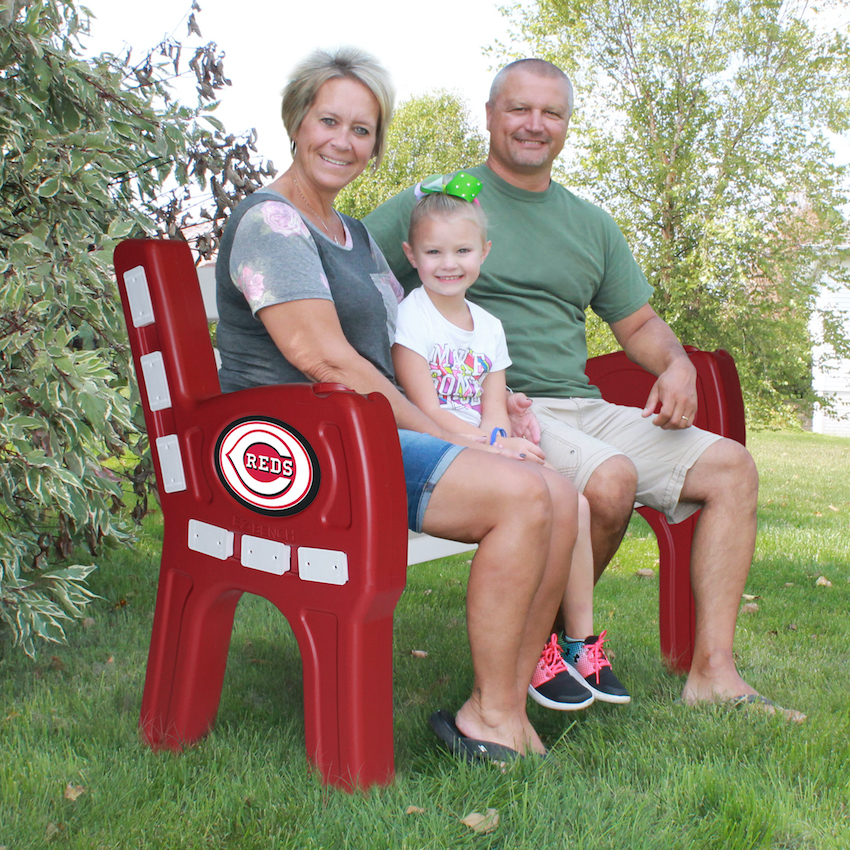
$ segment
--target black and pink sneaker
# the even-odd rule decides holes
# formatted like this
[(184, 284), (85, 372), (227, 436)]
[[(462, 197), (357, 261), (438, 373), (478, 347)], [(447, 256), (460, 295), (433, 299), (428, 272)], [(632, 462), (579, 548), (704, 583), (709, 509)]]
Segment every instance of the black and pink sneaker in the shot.
[(532, 699), (539, 704), (554, 710), (567, 711), (579, 710), (588, 707), (594, 700), (594, 695), (586, 686), (576, 679), (563, 659), (557, 636), (553, 634), (546, 645), (535, 669), (528, 692)]
[(607, 629), (599, 635), (590, 636), (583, 641), (568, 639), (565, 634), (559, 643), (566, 664), (576, 680), (588, 688), (596, 700), (619, 704), (628, 704), (632, 698), (614, 674), (603, 647), (606, 637)]

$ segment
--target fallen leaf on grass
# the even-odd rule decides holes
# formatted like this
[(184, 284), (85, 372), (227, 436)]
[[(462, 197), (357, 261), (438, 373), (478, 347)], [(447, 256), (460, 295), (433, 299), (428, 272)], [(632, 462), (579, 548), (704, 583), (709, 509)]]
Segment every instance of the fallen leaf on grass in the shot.
[(45, 841), (51, 841), (54, 839), (64, 831), (64, 825), (51, 822), (49, 822), (45, 832)]
[(428, 651), (413, 649), (415, 650), (411, 650), (411, 656), (419, 658), (424, 658), (428, 657)]
[(485, 834), (495, 831), (499, 824), (499, 819), (498, 810), (489, 807), (484, 815), (477, 812), (472, 812), (460, 821), (475, 832)]
[(758, 603), (753, 602), (749, 602), (742, 605), (741, 609), (741, 613), (748, 614), (752, 613), (756, 613), (759, 609)]
[(642, 568), (637, 570), (635, 574), (639, 577), (644, 578), (653, 578), (655, 574), (654, 570), (647, 568)]
[(829, 506), (828, 504), (829, 509), (835, 512), (839, 512), (840, 510), (839, 508), (830, 504)]
[(824, 576), (819, 576), (815, 582), (816, 586), (832, 587), (832, 582)]
[(414, 805), (410, 805), (406, 810), (405, 814), (421, 814), (425, 812), (425, 809)]
[(742, 597), (745, 601), (753, 601), (757, 599), (762, 598), (760, 596), (747, 594), (743, 594)]
[(69, 782), (64, 791), (64, 798), (71, 801), (76, 801), (79, 797), (87, 792), (86, 788), (80, 785), (74, 785)]

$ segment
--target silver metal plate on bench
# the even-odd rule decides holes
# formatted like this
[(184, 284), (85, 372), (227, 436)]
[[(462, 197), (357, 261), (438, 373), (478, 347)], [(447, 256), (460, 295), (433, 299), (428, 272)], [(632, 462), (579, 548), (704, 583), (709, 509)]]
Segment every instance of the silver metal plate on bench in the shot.
[(157, 411), (170, 408), (172, 405), (162, 352), (155, 351), (140, 358), (149, 405), (151, 411)]
[(348, 574), (347, 553), (340, 551), (301, 547), (298, 550), (298, 566), (300, 578), (303, 580), (336, 585), (344, 585), (348, 580)]

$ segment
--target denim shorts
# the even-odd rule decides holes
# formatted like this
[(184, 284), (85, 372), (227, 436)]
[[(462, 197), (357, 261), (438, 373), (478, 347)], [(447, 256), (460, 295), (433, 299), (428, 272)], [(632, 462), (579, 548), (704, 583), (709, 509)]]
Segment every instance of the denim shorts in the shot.
[(403, 459), (408, 508), (408, 525), (411, 530), (421, 532), (424, 515), (434, 487), (451, 463), (464, 448), (444, 441), (427, 434), (406, 430), (398, 430)]

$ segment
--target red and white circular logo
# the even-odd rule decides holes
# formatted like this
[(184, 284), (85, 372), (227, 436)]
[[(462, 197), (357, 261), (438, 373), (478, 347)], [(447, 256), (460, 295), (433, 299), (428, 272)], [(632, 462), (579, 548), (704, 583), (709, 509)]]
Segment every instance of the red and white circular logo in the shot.
[(231, 424), (220, 436), (217, 442), (215, 456), (216, 468), (220, 479), (230, 493), (241, 503), (252, 510), (269, 515), (281, 516), (295, 513), (310, 505), (318, 490), (320, 474), (316, 455), (307, 442), (293, 429), (281, 422), (263, 417), (249, 417)]

